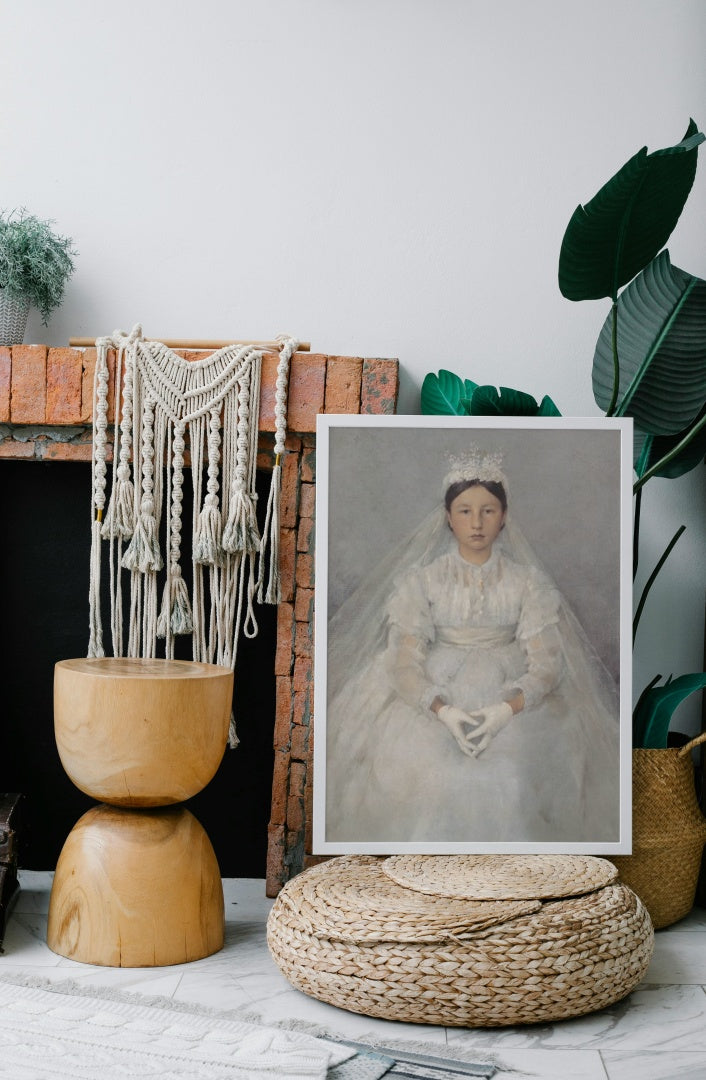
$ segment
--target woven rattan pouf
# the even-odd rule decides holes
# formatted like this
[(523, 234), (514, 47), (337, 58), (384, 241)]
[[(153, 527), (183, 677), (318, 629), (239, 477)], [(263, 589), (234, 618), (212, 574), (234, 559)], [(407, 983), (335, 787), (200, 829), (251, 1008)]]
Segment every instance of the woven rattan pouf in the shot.
[(388, 1019), (448, 1026), (494, 1026), (543, 1022), (575, 1017), (607, 1006), (625, 997), (643, 977), (652, 953), (654, 936), (649, 916), (636, 894), (616, 881), (616, 870), (607, 860), (583, 856), (535, 856), (397, 856), (387, 859), (368, 856), (342, 856), (305, 871), (284, 885), (270, 913), (267, 931), (269, 949), (282, 972), (295, 987), (313, 997), (354, 1012)]

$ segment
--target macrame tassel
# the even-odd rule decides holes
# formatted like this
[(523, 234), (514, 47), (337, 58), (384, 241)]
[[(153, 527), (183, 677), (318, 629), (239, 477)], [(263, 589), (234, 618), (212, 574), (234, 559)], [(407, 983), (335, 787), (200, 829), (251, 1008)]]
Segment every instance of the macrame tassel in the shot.
[(281, 581), (279, 567), (280, 502), (281, 496), (281, 466), (278, 460), (273, 468), (267, 508), (262, 546), (263, 558), (265, 549), (269, 546), (269, 573), (267, 586), (263, 595), (264, 575), (264, 568), (262, 560), (260, 565), (257, 598), (259, 603), (279, 604), (281, 597)]
[(131, 541), (123, 556), (122, 563), (123, 567), (132, 571), (138, 571), (142, 573), (161, 570), (164, 564), (159, 546), (157, 531), (157, 525), (154, 515), (154, 506), (151, 499), (143, 499), (140, 511)]
[(105, 520), (102, 527), (101, 534), (104, 539), (114, 538), (127, 539), (132, 537), (135, 529), (134, 506), (134, 486), (129, 477), (129, 469), (123, 471), (123, 466), (119, 466), (117, 477), (114, 489), (111, 495)]
[(187, 588), (181, 574), (180, 568), (172, 568), (172, 576), (165, 586), (161, 609), (157, 624), (157, 637), (166, 638), (170, 629), (173, 635), (187, 635), (193, 632), (193, 616)]
[(238, 488), (232, 496), (228, 521), (223, 533), (222, 545), (225, 552), (233, 554), (244, 552), (256, 552), (260, 550), (261, 541), (256, 516), (254, 500), (244, 488)]
[(223, 530), (221, 514), (216, 496), (209, 494), (205, 498), (204, 506), (199, 516), (193, 550), (194, 561), (199, 564), (219, 566), (224, 563), (224, 552), (222, 546), (222, 536)]

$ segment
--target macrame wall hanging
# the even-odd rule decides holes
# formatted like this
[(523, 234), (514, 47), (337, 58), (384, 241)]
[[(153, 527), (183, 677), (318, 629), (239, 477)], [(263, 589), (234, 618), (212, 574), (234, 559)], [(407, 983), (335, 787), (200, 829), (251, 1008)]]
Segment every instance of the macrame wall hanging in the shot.
[[(281, 460), (285, 447), (288, 370), (298, 342), (288, 337), (278, 338), (280, 353), (276, 384), (274, 465), (263, 533), (258, 532), (255, 486), (262, 352), (253, 346), (229, 345), (200, 360), (188, 361), (162, 343), (144, 339), (139, 325), (128, 335), (120, 332), (98, 339), (94, 389), (94, 415), (89, 657), (105, 656), (100, 595), (103, 549), (107, 547), (112, 651), (114, 656), (174, 658), (175, 635), (191, 635), (193, 660), (235, 667), (240, 632), (249, 638), (258, 634), (253, 602), (277, 603), (280, 598), (278, 555)], [(191, 594), (182, 575), (182, 509), (186, 439), (190, 454), (193, 493)], [(109, 349), (115, 349), (115, 437), (110, 498), (106, 509)], [(129, 610), (124, 611), (122, 582), (129, 580)], [(162, 518), (167, 541), (163, 553), (159, 540)], [(232, 725), (230, 745), (238, 743)]]

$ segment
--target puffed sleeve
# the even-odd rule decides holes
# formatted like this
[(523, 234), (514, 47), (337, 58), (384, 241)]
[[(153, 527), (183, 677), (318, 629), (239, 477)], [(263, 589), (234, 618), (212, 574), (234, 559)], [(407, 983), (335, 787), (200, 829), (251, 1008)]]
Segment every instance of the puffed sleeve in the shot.
[(436, 634), (429, 603), (421, 574), (413, 571), (403, 579), (395, 590), (388, 607), (388, 639), (383, 661), (392, 688), (407, 704), (427, 714), (435, 697), (444, 697), (444, 688), (430, 683), (426, 674), (425, 663), (428, 649)]
[(505, 688), (506, 698), (523, 692), (526, 708), (532, 708), (541, 702), (560, 682), (563, 670), (560, 634), (558, 628), (559, 594), (547, 576), (534, 568), (530, 568), (523, 594), (520, 615), (516, 631), (516, 637), (524, 652), (527, 660), (527, 672)]

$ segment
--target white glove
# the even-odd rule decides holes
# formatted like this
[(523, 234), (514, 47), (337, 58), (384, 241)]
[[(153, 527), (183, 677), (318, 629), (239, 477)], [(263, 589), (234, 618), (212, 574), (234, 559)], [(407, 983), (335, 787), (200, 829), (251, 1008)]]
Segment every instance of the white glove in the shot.
[(467, 742), (473, 749), (476, 755), (481, 753), (489, 744), (494, 737), (507, 725), (514, 715), (512, 708), (507, 702), (499, 702), (470, 713), (470, 717), (478, 724), (473, 731), (467, 734), (466, 738)]
[(443, 705), (437, 712), (438, 718), (447, 728), (464, 754), (471, 757), (475, 756), (476, 752), (467, 741), (469, 737), (468, 730), (474, 728), (478, 722), (462, 709), (451, 705)]

